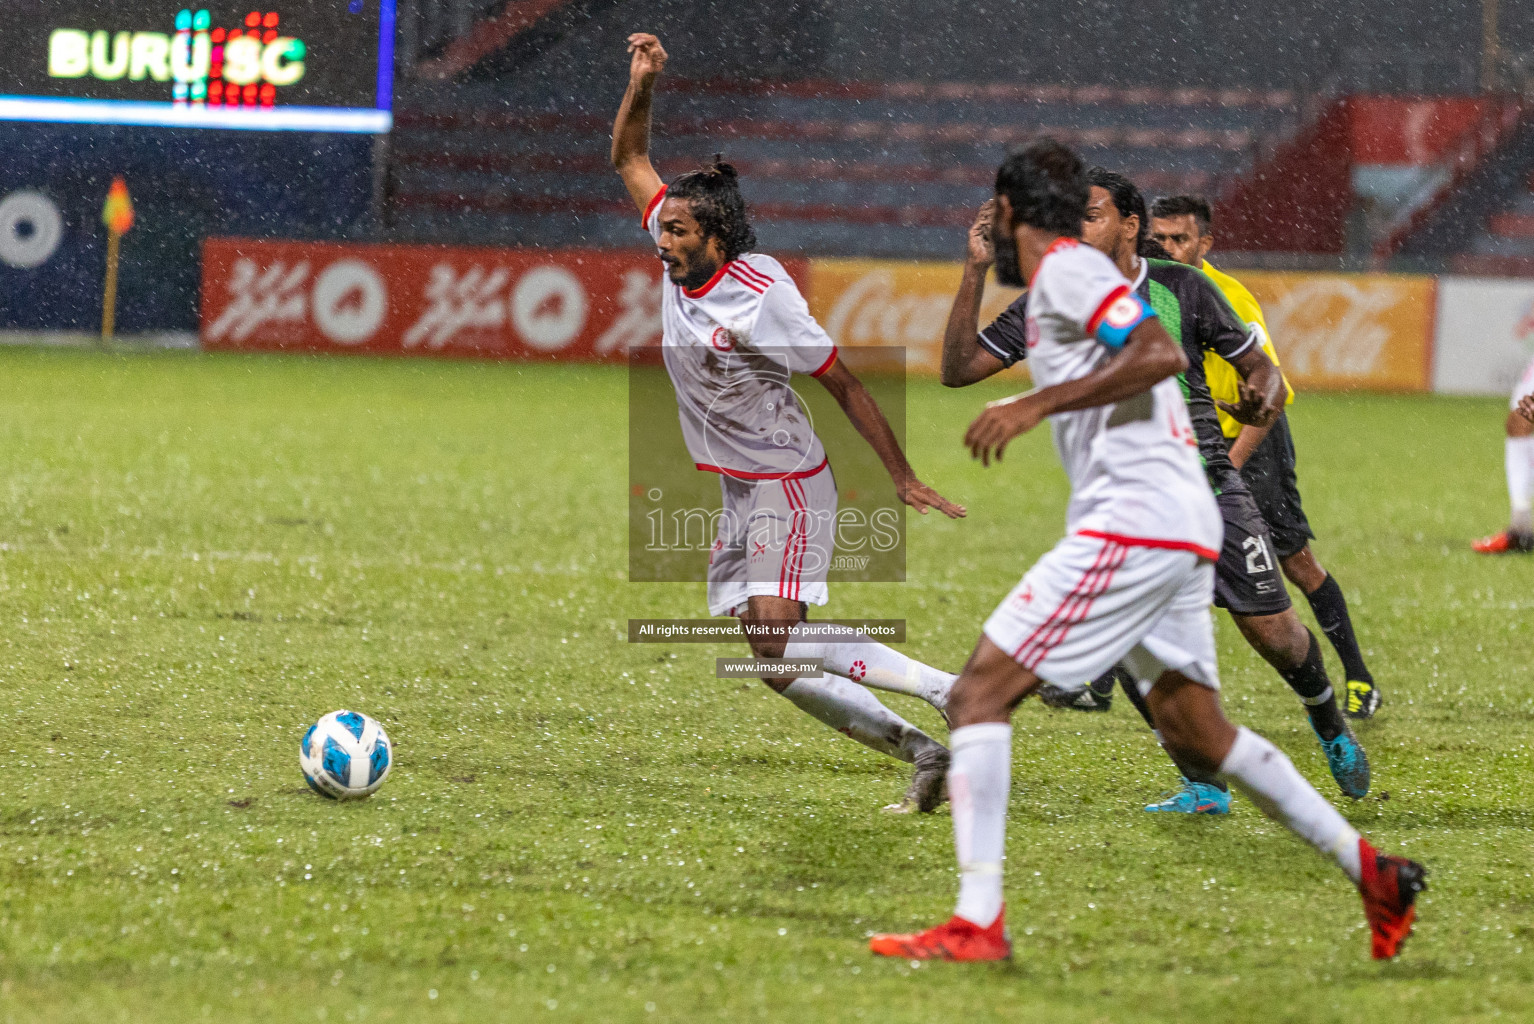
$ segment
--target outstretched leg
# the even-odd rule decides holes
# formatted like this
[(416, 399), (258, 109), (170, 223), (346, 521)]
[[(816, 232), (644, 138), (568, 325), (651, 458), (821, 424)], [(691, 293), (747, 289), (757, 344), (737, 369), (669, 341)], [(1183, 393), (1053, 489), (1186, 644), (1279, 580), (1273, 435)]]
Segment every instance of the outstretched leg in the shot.
[[(941, 803), (949, 752), (941, 744), (882, 704), (867, 689), (830, 674), (817, 676), (796, 678), (764, 677), (762, 681), (802, 710), (832, 728), (876, 750), (917, 766), (912, 784), (904, 800), (888, 809), (930, 811)], [(786, 624), (803, 622), (804, 606), (794, 600), (768, 596), (751, 596), (742, 619), (747, 626), (760, 627), (748, 631), (754, 656), (765, 659), (784, 659), (792, 627)], [(800, 653), (791, 655), (795, 658), (812, 656)]]
[(1534, 505), (1531, 501), (1531, 492), (1534, 488), (1534, 425), (1514, 411), (1509, 414), (1506, 424), (1505, 462), (1511, 510), (1509, 532), (1520, 551), (1534, 548)]
[(1148, 695), (1150, 707), (1169, 748), (1178, 750), (1178, 757), (1207, 771), (1217, 771), (1241, 789), (1254, 804), (1336, 862), (1360, 890), (1373, 935), (1372, 952), (1376, 958), (1394, 957), (1410, 932), (1416, 895), (1426, 887), (1424, 869), (1408, 859), (1379, 854), (1299, 773), (1284, 754), (1264, 738), (1248, 729), (1235, 727), (1224, 717), (1216, 692), (1172, 671), (1158, 678)]
[(910, 658), (888, 646), (873, 640), (854, 628), (827, 622), (799, 622), (788, 632), (785, 656), (789, 658), (820, 658), (826, 671), (868, 687), (915, 696), (927, 702), (941, 712), (945, 711), (950, 691), (957, 677)]

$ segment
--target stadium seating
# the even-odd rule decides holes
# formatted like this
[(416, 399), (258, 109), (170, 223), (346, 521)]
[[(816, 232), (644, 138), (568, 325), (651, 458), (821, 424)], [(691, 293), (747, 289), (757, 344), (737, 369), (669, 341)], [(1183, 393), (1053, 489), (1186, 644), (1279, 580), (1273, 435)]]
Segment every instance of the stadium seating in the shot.
[[(1455, 188), (1468, 180), (1512, 138), (1523, 116), (1522, 103), (1514, 97), (1487, 96), (1408, 99), (1389, 97), (1355, 97), (1355, 127), (1353, 181), (1354, 194), (1371, 205), (1371, 243), (1376, 257), (1385, 260), (1400, 250), (1415, 230), (1429, 221), (1434, 210), (1451, 196)], [(1370, 126), (1370, 107), (1377, 108)]]
[(1399, 252), (1414, 266), (1432, 270), (1445, 268), (1465, 274), (1534, 274), (1534, 107), (1522, 110), (1518, 124), (1501, 145), (1457, 186), (1404, 244)]
[[(1297, 122), (1299, 107), (1292, 93), (1270, 92), (807, 82), (748, 83), (669, 81), (655, 128), (655, 155), (665, 178), (722, 153), (741, 169), (747, 196), (757, 213), (763, 246), (824, 255), (952, 257), (976, 206), (988, 197), (995, 166), (1009, 145), (1046, 132), (1078, 146), (1088, 160), (1131, 174), (1150, 195), (1189, 190), (1212, 194), (1251, 165), (1257, 152)], [(501, 83), (458, 84), (449, 88), (417, 85), (405, 96), (393, 142), (387, 217), (399, 237), (556, 246), (633, 244), (637, 240), (633, 211), (607, 161), (613, 109), (587, 107), (572, 115), (556, 95)]]
[(1487, 218), (1484, 231), (1476, 237), (1462, 262), (1466, 269), (1517, 271), (1528, 272), (1534, 269), (1534, 159), (1526, 159), (1521, 167), (1520, 186), (1510, 190), (1502, 205)]

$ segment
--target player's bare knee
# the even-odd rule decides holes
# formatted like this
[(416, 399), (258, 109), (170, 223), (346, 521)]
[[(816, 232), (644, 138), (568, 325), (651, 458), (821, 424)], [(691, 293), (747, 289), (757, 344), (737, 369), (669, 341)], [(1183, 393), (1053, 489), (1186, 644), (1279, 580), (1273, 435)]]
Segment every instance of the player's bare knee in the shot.
[(804, 620), (804, 606), (797, 602), (782, 599), (752, 596), (740, 616), (753, 656), (759, 659), (783, 659), (789, 641), (788, 632), (792, 625)]
[(1312, 593), (1324, 583), (1327, 575), (1326, 570), (1320, 565), (1308, 545), (1298, 552), (1281, 560), (1281, 567), (1285, 577), (1307, 594)]
[(1273, 615), (1239, 617), (1237, 621), (1241, 632), (1258, 653), (1271, 665), (1281, 671), (1296, 667), (1304, 662), (1309, 652), (1310, 636), (1292, 608), (1284, 612)]
[(1026, 694), (1021, 692), (1014, 697), (995, 679), (975, 675), (961, 674), (949, 695), (946, 712), (954, 727), (997, 721), (1005, 721), (1015, 706)]
[(1004, 680), (988, 674), (962, 673), (948, 696), (948, 718), (956, 728), (965, 725), (976, 725), (982, 722), (1004, 722), (1026, 693), (1011, 693), (1017, 687), (1009, 687)]
[(956, 727), (987, 722), (1007, 721), (1014, 708), (1039, 686), (1039, 679), (1014, 661), (986, 638), (982, 639), (966, 664), (948, 698), (946, 709), (950, 722)]

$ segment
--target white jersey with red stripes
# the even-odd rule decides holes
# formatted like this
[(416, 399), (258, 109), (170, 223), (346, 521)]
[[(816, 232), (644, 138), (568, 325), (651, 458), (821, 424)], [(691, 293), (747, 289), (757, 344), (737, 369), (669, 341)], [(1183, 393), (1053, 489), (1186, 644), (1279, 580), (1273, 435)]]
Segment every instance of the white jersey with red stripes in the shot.
[[(835, 345), (810, 314), (804, 298), (780, 263), (768, 255), (747, 253), (724, 265), (706, 284), (688, 290), (667, 280), (663, 282), (663, 359), (676, 393), (683, 436), (697, 468), (744, 480), (805, 478), (826, 465), (825, 450), (790, 382), (794, 373), (818, 376), (830, 368), (837, 357)], [(653, 237), (659, 240), (659, 210), (667, 189), (663, 187), (646, 208), (643, 221)]]
[[(1072, 493), (1067, 513), (1067, 534), (1086, 534), (1130, 545), (1188, 550), (1212, 561), (1217, 560), (1222, 540), (1222, 520), (1200, 462), (1194, 433), (1177, 379), (1167, 377), (1145, 393), (1110, 405), (1060, 413), (1050, 417), (1055, 446), (1071, 483)], [(1107, 256), (1075, 239), (1061, 238), (1049, 247), (1036, 270), (1028, 292), (1026, 331), (1029, 367), (1037, 386), (1046, 387), (1088, 376), (1113, 355), (1115, 328), (1125, 328), (1150, 313), (1133, 295), (1131, 285)]]

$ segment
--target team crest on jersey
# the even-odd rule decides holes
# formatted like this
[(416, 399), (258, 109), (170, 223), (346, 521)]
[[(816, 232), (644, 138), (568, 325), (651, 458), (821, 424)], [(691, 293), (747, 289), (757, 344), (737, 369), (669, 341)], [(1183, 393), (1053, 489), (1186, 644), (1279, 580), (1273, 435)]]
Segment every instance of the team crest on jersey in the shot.
[(1111, 327), (1122, 330), (1132, 325), (1140, 315), (1140, 304), (1128, 295), (1124, 295), (1111, 304), (1104, 317), (1104, 321)]
[(710, 342), (713, 347), (722, 352), (732, 351), (736, 343), (733, 336), (725, 327), (716, 327), (710, 338)]

